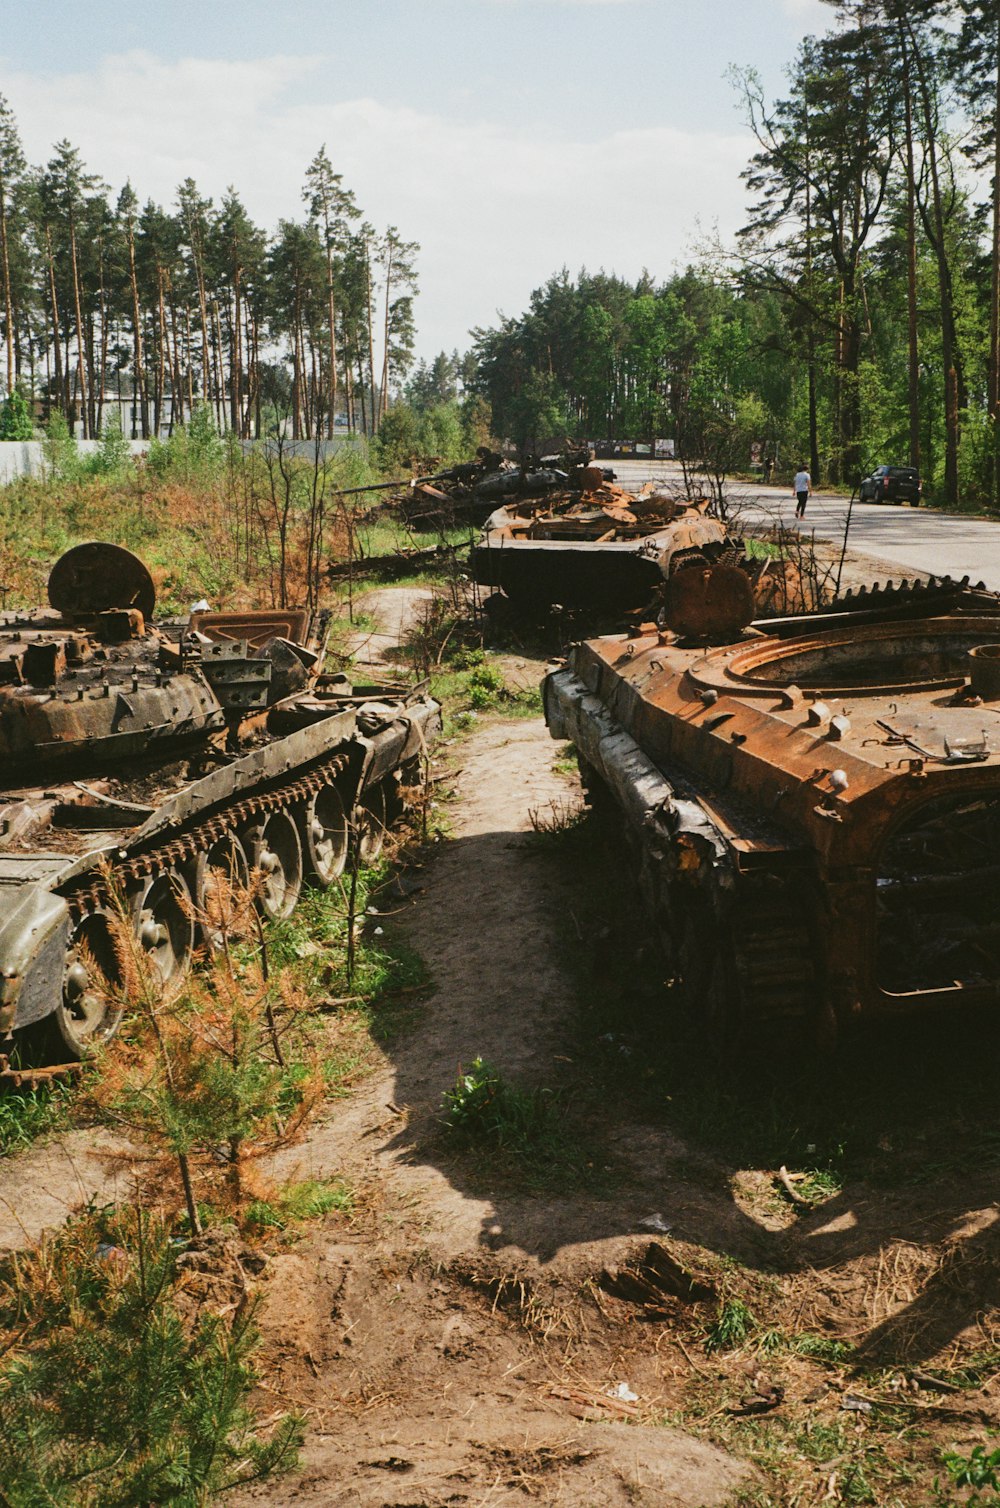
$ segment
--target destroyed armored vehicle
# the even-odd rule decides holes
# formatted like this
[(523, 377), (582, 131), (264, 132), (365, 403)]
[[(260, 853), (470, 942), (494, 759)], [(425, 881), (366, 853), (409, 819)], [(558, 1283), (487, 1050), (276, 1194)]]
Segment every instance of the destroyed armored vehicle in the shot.
[(605, 482), (600, 471), (593, 467), (584, 491), (541, 502), (529, 499), (513, 502), (496, 510), (486, 522), (483, 535), (471, 551), (471, 571), (478, 584), (499, 589), (518, 607), (540, 610), (557, 603), (564, 607), (612, 611), (645, 607), (670, 575), (685, 566), (708, 564), (743, 553), (739, 544), (729, 539), (724, 524), (708, 514), (708, 501), (678, 501), (649, 489), (636, 496)]
[(407, 494), (395, 503), (396, 512), (413, 528), (449, 527), (462, 522), (482, 527), (500, 502), (516, 502), (518, 506), (539, 507), (545, 499), (569, 491), (577, 499), (582, 491), (602, 482), (613, 483), (616, 474), (611, 470), (592, 467), (590, 450), (576, 448), (543, 458), (525, 457), (519, 466), (480, 446), (475, 462), (463, 463), (429, 477), (415, 478)]
[(711, 634), (709, 604), (701, 615), (700, 638), (648, 625), (636, 634), (580, 642), (544, 683), (546, 717), (552, 736), (575, 744), (585, 786), (624, 829), (635, 853), (642, 890), (679, 993), (718, 1041), (731, 1040), (762, 1022), (799, 1018), (827, 1045), (856, 1018), (998, 1000), (1000, 980), (1000, 597), (947, 580), (857, 593), (821, 612), (743, 627), (727, 609)]
[(95, 543), (76, 547), (56, 562), (48, 582), (49, 607), (0, 617), (0, 1071), (8, 1072), (8, 1059), (77, 1059), (112, 1034), (118, 1023), (111, 989), (120, 970), (111, 912), (123, 903), (139, 942), (166, 983), (180, 977), (198, 946), (213, 946), (210, 899), (222, 878), (245, 886), (259, 872), (258, 906), (267, 918), (290, 916), (304, 880), (326, 888), (343, 870), (353, 834), (362, 861), (373, 858), (406, 786), (419, 783), (421, 754), (440, 726), (438, 703), (403, 687), (352, 687), (344, 676), (323, 674), (325, 625), (294, 609), (226, 614), (203, 611), (172, 627), (151, 625), (156, 598), (150, 574), (134, 556), (114, 545)]

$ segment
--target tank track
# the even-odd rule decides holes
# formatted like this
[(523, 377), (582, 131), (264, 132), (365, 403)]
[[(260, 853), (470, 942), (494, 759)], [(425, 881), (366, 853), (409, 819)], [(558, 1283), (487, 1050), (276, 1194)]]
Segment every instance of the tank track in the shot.
[(190, 822), (182, 832), (131, 855), (127, 854), (112, 863), (110, 879), (102, 873), (92, 871), (57, 890), (67, 899), (74, 921), (78, 921), (88, 910), (106, 905), (110, 888), (117, 881), (128, 887), (159, 874), (189, 863), (223, 836), (272, 813), (306, 801), (326, 784), (331, 783), (347, 768), (349, 761), (347, 754), (337, 753), (285, 783), (241, 797), (212, 814)]

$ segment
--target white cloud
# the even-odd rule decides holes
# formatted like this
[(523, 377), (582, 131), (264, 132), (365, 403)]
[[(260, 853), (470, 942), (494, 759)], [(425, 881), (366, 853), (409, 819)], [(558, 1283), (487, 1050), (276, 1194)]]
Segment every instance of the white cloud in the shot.
[(541, 4), (551, 4), (567, 6), (582, 5), (586, 6), (632, 4), (640, 3), (640, 0), (488, 0), (488, 3), (514, 5)]
[(781, 0), (784, 11), (798, 23), (802, 24), (807, 31), (813, 28), (825, 31), (829, 29), (834, 19), (831, 7), (820, 0)]
[(544, 135), (513, 123), (465, 123), (442, 114), (362, 98), (305, 104), (295, 101), (296, 82), (329, 66), (325, 59), (282, 56), (244, 63), (189, 59), (169, 65), (141, 51), (106, 57), (95, 74), (48, 76), (7, 73), (4, 88), (18, 118), (31, 161), (45, 160), (55, 139), (68, 135), (89, 165), (117, 189), (128, 177), (139, 195), (170, 204), (179, 181), (191, 175), (203, 192), (218, 198), (232, 182), (257, 220), (272, 229), (280, 217), (299, 217), (303, 171), (322, 142), (375, 225), (396, 224), (406, 237), (420, 242), (419, 350), (466, 346), (469, 327), (493, 322), (498, 308), (515, 315), (532, 289), (564, 264), (636, 276), (644, 266), (661, 278), (687, 256), (695, 223), (718, 223), (724, 235), (740, 223), (743, 200), (738, 175), (751, 150), (746, 136), (715, 131), (632, 125), (590, 142)]

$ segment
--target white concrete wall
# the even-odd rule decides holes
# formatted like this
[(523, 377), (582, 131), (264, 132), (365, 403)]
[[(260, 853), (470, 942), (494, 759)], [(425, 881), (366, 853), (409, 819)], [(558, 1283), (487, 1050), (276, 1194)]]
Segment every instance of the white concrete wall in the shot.
[[(9, 441), (0, 443), (0, 485), (5, 485), (21, 475), (42, 476), (45, 469), (45, 449), (42, 441)], [(100, 440), (76, 440), (77, 450), (82, 455), (92, 455), (100, 449)], [(132, 454), (141, 454), (149, 449), (149, 441), (128, 441)]]
[[(45, 469), (45, 449), (42, 441), (0, 441), (0, 486), (5, 485), (22, 475), (43, 476)], [(285, 440), (284, 453), (311, 460), (316, 452), (316, 442), (311, 440)], [(319, 442), (320, 457), (325, 459), (344, 446), (356, 443), (351, 436), (337, 436)], [(96, 453), (101, 447), (100, 440), (79, 440), (75, 441), (79, 455), (86, 456)], [(129, 440), (128, 445), (133, 456), (148, 452), (150, 442), (145, 440)], [(268, 448), (269, 441), (240, 441), (244, 454), (256, 447)]]

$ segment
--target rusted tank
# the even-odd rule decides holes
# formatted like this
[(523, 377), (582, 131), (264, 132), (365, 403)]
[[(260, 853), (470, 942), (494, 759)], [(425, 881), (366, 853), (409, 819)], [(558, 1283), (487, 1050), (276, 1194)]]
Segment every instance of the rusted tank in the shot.
[(998, 1000), (1000, 980), (1000, 597), (965, 583), (937, 582), (857, 593), (819, 613), (748, 627), (720, 644), (648, 626), (640, 633), (581, 642), (544, 683), (546, 718), (554, 738), (573, 740), (590, 797), (615, 813), (635, 852), (639, 882), (678, 991), (717, 1039), (729, 1040), (766, 1021), (797, 1019), (828, 1045), (857, 1018)]
[(234, 614), (195, 612), (181, 624), (153, 626), (155, 595), (150, 575), (134, 555), (96, 542), (73, 549), (56, 563), (49, 579), (49, 607), (0, 617), (0, 1071), (7, 1072), (9, 1059), (78, 1059), (113, 1033), (118, 1023), (105, 983), (118, 972), (111, 913), (112, 897), (123, 897), (141, 946), (166, 982), (182, 974), (198, 945), (212, 947), (209, 901), (221, 875), (244, 884), (259, 870), (258, 905), (267, 918), (290, 916), (304, 881), (326, 888), (342, 872), (353, 837), (363, 861), (373, 858), (408, 786), (418, 783), (421, 754), (439, 728), (439, 707), (432, 699), (401, 687), (353, 687), (344, 676), (323, 674), (325, 623), (297, 609)]
[(636, 496), (607, 483), (595, 467), (583, 478), (582, 493), (566, 493), (551, 501), (515, 500), (497, 509), (487, 520), (482, 537), (471, 552), (472, 575), (482, 585), (501, 589), (516, 606), (539, 609), (558, 603), (565, 607), (612, 611), (645, 607), (673, 573), (691, 564), (705, 565), (743, 554), (738, 543), (728, 538), (724, 523), (708, 514), (708, 501), (679, 501), (649, 489)]

